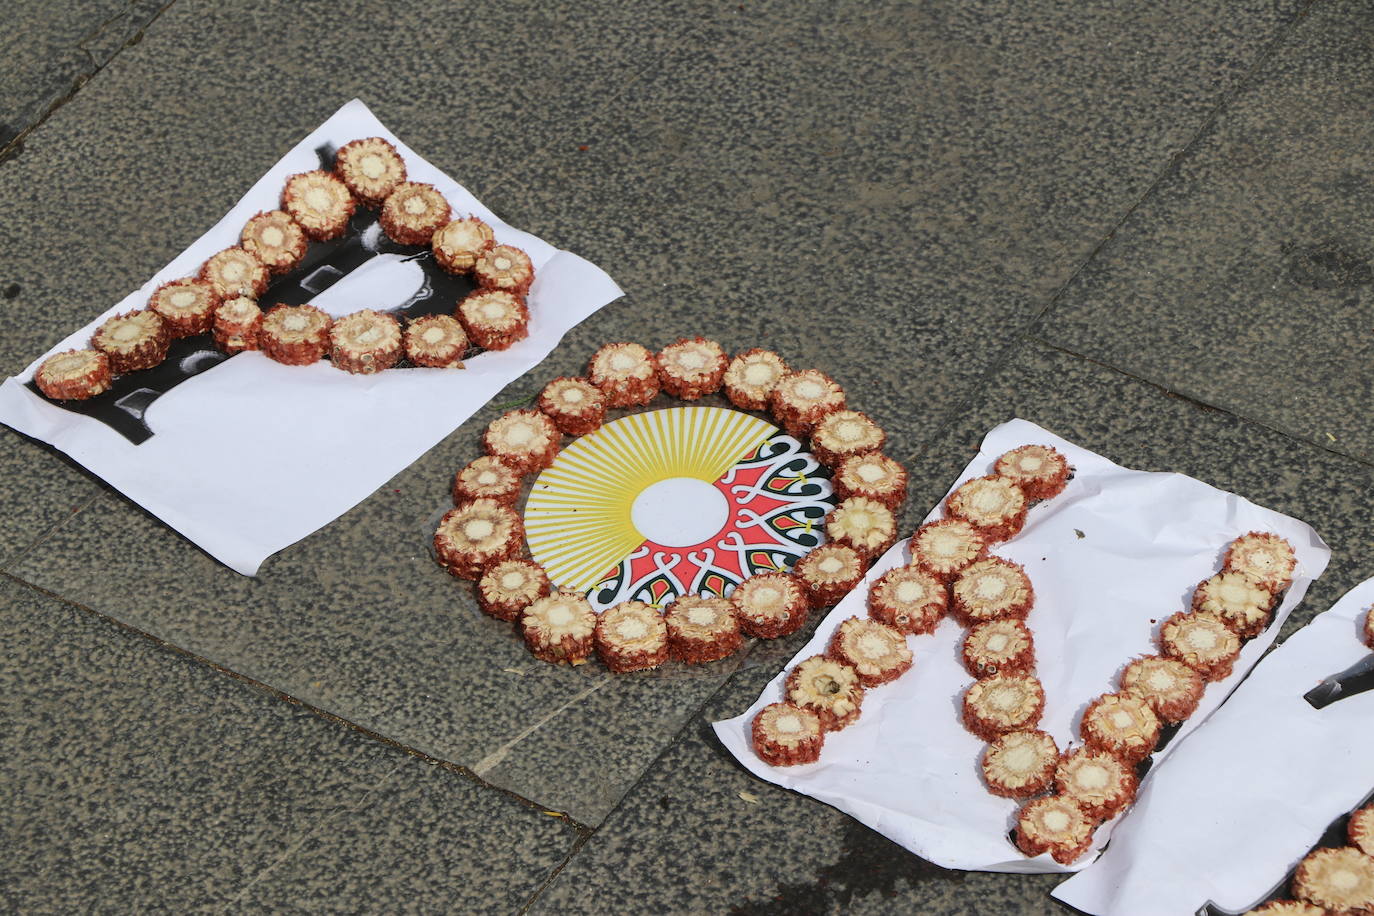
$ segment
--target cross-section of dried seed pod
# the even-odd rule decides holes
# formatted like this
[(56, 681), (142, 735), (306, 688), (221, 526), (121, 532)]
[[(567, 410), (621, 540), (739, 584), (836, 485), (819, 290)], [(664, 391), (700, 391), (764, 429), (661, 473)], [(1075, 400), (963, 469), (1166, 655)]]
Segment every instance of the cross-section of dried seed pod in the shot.
[(335, 157), (335, 174), (358, 200), (370, 207), (377, 207), (404, 181), (407, 173), (404, 161), (394, 146), (383, 138), (371, 137), (350, 141), (339, 148)]
[(969, 630), (963, 642), (961, 654), (964, 666), (975, 678), (982, 678), (1001, 673), (1027, 672), (1035, 668), (1033, 635), (1022, 621), (1014, 619), (997, 619), (978, 624)]
[(285, 183), (282, 198), (282, 207), (312, 240), (325, 240), (343, 236), (357, 205), (347, 187), (330, 173), (318, 170), (290, 176)]
[(1032, 584), (1020, 565), (998, 557), (987, 557), (968, 566), (955, 578), (951, 590), (952, 598), (951, 615), (967, 627), (989, 620), (1007, 618), (1024, 619), (1033, 608), (1034, 596)]
[(810, 606), (815, 609), (835, 604), (861, 581), (866, 568), (864, 560), (853, 548), (846, 545), (831, 543), (815, 548), (794, 565), (793, 573), (805, 588)]
[(247, 297), (236, 297), (224, 301), (215, 309), (213, 320), (213, 336), (216, 346), (223, 351), (230, 354), (259, 349), (259, 338), (263, 315), (256, 301)]
[(57, 353), (44, 360), (35, 372), (34, 380), (39, 388), (47, 397), (57, 400), (84, 400), (107, 391), (112, 381), (112, 374), (108, 357), (98, 350), (88, 349), (77, 350), (73, 349)]
[(508, 291), (522, 298), (528, 295), (535, 277), (535, 271), (530, 258), (525, 251), (510, 245), (494, 245), (479, 256), (473, 267), (473, 276), (482, 288)]
[(220, 304), (221, 300), (219, 295), (208, 281), (185, 278), (162, 284), (150, 297), (148, 307), (159, 314), (165, 322), (169, 335), (173, 339), (205, 333), (211, 330), (215, 310)]
[(1017, 820), (1016, 835), (1017, 846), (1029, 857), (1048, 852), (1056, 862), (1067, 865), (1078, 859), (1091, 845), (1095, 824), (1078, 806), (1073, 800), (1058, 795), (1031, 800), (1022, 808)]
[(1374, 608), (1371, 608), (1365, 612), (1365, 620), (1363, 630), (1364, 643), (1371, 648), (1374, 648)]
[(806, 620), (809, 608), (805, 586), (793, 575), (776, 572), (758, 574), (747, 579), (731, 593), (730, 598), (741, 626), (746, 633), (761, 638), (776, 638), (795, 632)]
[(748, 410), (766, 410), (771, 395), (781, 377), (788, 372), (788, 367), (779, 355), (769, 350), (753, 348), (735, 357), (728, 366), (723, 379), (723, 385), (727, 397), (735, 406)]
[(945, 613), (948, 603), (948, 593), (945, 585), (928, 573), (914, 566), (892, 568), (874, 582), (868, 593), (867, 605), (871, 617), (901, 632), (915, 635), (933, 632)]
[(1374, 910), (1374, 860), (1357, 849), (1346, 847), (1338, 849), (1328, 848), (1317, 849), (1304, 858), (1294, 873), (1293, 892), (1299, 898), (1325, 908), (1335, 914), (1357, 914), (1363, 916)]
[(827, 537), (835, 543), (851, 547), (865, 559), (870, 560), (886, 551), (896, 539), (896, 523), (891, 511), (882, 503), (862, 497), (852, 497), (841, 502), (831, 511), (826, 524)]
[(1177, 659), (1157, 656), (1146, 656), (1133, 661), (1123, 670), (1120, 680), (1122, 692), (1132, 693), (1146, 700), (1158, 716), (1166, 722), (1177, 723), (1187, 719), (1196, 710), (1205, 688), (1201, 674)]
[(288, 272), (300, 264), (307, 251), (308, 244), (304, 230), (289, 214), (282, 210), (259, 212), (246, 223), (241, 233), (241, 247), (251, 254), (273, 274), (280, 274)]
[(469, 346), (467, 336), (458, 320), (450, 315), (425, 315), (410, 321), (404, 333), (404, 346), (407, 357), (414, 366), (432, 368), (463, 368), (463, 358)]
[(257, 299), (267, 289), (269, 273), (265, 265), (243, 248), (234, 247), (220, 251), (206, 260), (200, 268), (199, 279), (209, 284), (221, 299), (242, 296)]
[(329, 349), (330, 341), (329, 333), (332, 321), (326, 313), (314, 306), (306, 304), (297, 306), (276, 305), (263, 316), (258, 336), (259, 349), (269, 358), (288, 365), (306, 365), (320, 360)]
[(528, 308), (521, 297), (508, 291), (478, 289), (467, 296), (458, 305), (456, 314), (471, 341), (487, 350), (503, 350), (528, 336), (529, 314)]
[(743, 644), (740, 624), (731, 601), (725, 598), (690, 595), (683, 595), (671, 603), (665, 613), (670, 655), (684, 663), (697, 664), (719, 660), (733, 654)]
[(1192, 601), (1192, 610), (1214, 613), (1244, 639), (1260, 634), (1270, 620), (1274, 596), (1249, 574), (1237, 571), (1222, 572), (1199, 584), (1195, 590)]
[(479, 218), (471, 216), (466, 218), (453, 220), (434, 233), (431, 243), (436, 263), (449, 272), (457, 274), (471, 272), (478, 258), (494, 244), (494, 235), (490, 226)]
[(769, 407), (775, 419), (782, 424), (789, 435), (799, 439), (809, 436), (815, 424), (829, 414), (845, 408), (845, 394), (842, 388), (826, 374), (813, 369), (790, 372), (780, 378), (770, 397)]
[(659, 392), (656, 355), (637, 343), (614, 343), (605, 345), (595, 353), (589, 363), (589, 379), (606, 395), (608, 407), (613, 408), (648, 405)]
[(1347, 832), (1350, 843), (1367, 855), (1374, 857), (1374, 803), (1353, 813), (1350, 818)]
[(727, 365), (727, 357), (719, 343), (700, 337), (681, 339), (663, 348), (657, 355), (657, 364), (662, 390), (672, 396), (687, 400), (694, 400), (715, 392), (720, 388)]
[(1207, 681), (1220, 681), (1230, 675), (1241, 648), (1240, 638), (1216, 615), (1204, 612), (1177, 612), (1163, 622), (1160, 633), (1160, 645), (1163, 655), (1177, 659), (1195, 670)]
[(997, 674), (977, 681), (969, 687), (964, 696), (962, 717), (964, 725), (970, 732), (987, 741), (992, 741), (1006, 732), (1035, 729), (1044, 708), (1044, 689), (1036, 677), (1022, 673)]
[(431, 185), (424, 183), (405, 181), (398, 184), (383, 202), (379, 218), (379, 222), (386, 235), (401, 245), (429, 245), (435, 232), (450, 221), (451, 211), (449, 204), (440, 192)]
[(945, 506), (949, 516), (965, 520), (979, 528), (991, 543), (1008, 540), (1020, 531), (1024, 524), (1028, 502), (1023, 490), (1007, 478), (996, 476), (973, 478), (958, 486), (946, 499)]
[(331, 328), (331, 359), (335, 367), (356, 374), (372, 374), (392, 367), (401, 357), (403, 350), (400, 325), (392, 315), (368, 309), (363, 309), (335, 320)]
[(876, 687), (896, 679), (912, 667), (913, 655), (907, 644), (905, 635), (890, 626), (869, 618), (850, 617), (842, 622), (833, 634), (828, 647), (829, 655), (853, 667), (864, 687)]
[(761, 709), (752, 723), (751, 736), (756, 755), (771, 766), (789, 766), (815, 762), (819, 757), (824, 739), (824, 734), (817, 716), (813, 713), (789, 703), (774, 703)]
[(1043, 500), (1058, 495), (1066, 486), (1070, 470), (1068, 463), (1064, 456), (1054, 448), (1042, 445), (1025, 445), (1009, 451), (1000, 456), (995, 466), (995, 473), (1010, 480), (1021, 488), (1029, 500)]
[(1224, 570), (1242, 572), (1251, 575), (1265, 588), (1274, 593), (1282, 591), (1290, 585), (1296, 566), (1296, 555), (1291, 545), (1287, 540), (1272, 533), (1252, 531), (1234, 540), (1226, 553), (1223, 563)]
[(895, 511), (905, 500), (908, 480), (907, 472), (896, 462), (878, 451), (846, 458), (835, 471), (832, 482), (837, 497), (842, 500), (855, 496), (861, 496), (878, 501)]
[(536, 410), (520, 410), (506, 413), (492, 422), (484, 433), (483, 442), (486, 454), (501, 458), (518, 474), (523, 475), (549, 466), (558, 452), (561, 439), (559, 431), (550, 419)]
[(474, 581), (492, 564), (515, 555), (523, 544), (524, 530), (520, 516), (509, 507), (490, 500), (479, 499), (455, 508), (445, 514), (434, 536), (435, 557), (452, 575)]
[(924, 523), (910, 540), (910, 549), (913, 563), (942, 581), (950, 581), (969, 566), (986, 555), (989, 544), (981, 530), (963, 519), (942, 519)]
[(817, 715), (824, 730), (835, 731), (842, 729), (859, 718), (864, 688), (855, 669), (846, 663), (817, 654), (799, 663), (788, 676), (785, 687), (785, 698), (796, 706), (810, 710)]
[(453, 483), (452, 494), (455, 506), (477, 499), (489, 499), (505, 505), (514, 505), (519, 495), (521, 487), (521, 475), (500, 457), (488, 455), (476, 459), (457, 472)]
[(1088, 747), (1114, 755), (1129, 763), (1134, 763), (1147, 757), (1153, 750), (1158, 740), (1161, 728), (1160, 720), (1148, 703), (1141, 697), (1129, 693), (1103, 694), (1089, 704), (1082, 715), (1080, 734)]
[(626, 601), (602, 612), (595, 627), (595, 642), (597, 653), (609, 670), (616, 673), (623, 673), (654, 668), (664, 663), (668, 656), (668, 641), (666, 624), (661, 613), (654, 607), (640, 601)]
[(1258, 908), (1246, 912), (1243, 916), (1329, 916), (1328, 910), (1302, 901), (1279, 900), (1269, 902)]
[(142, 310), (117, 315), (108, 319), (96, 330), (91, 340), (92, 347), (107, 356), (112, 374), (121, 374), (151, 368), (161, 363), (166, 356), (170, 335), (165, 322), (157, 313), (150, 310)]
[(538, 402), (539, 409), (548, 416), (563, 433), (576, 436), (588, 434), (601, 426), (605, 418), (606, 410), (605, 397), (599, 389), (584, 379), (560, 377), (547, 384), (540, 395)]
[(990, 793), (1001, 797), (1026, 798), (1039, 794), (1050, 785), (1059, 761), (1059, 752), (1053, 737), (1040, 730), (1011, 731), (999, 737), (986, 748), (981, 759), (981, 766), (985, 783)]
[(1056, 770), (1055, 783), (1057, 794), (1073, 799), (1087, 815), (1098, 820), (1108, 820), (1133, 801), (1137, 786), (1137, 778), (1132, 768), (1112, 754), (1087, 748), (1080, 748), (1065, 755)]
[(551, 584), (543, 568), (530, 560), (516, 558), (498, 562), (486, 569), (478, 583), (477, 594), (479, 606), (484, 613), (501, 620), (515, 621), (521, 616), (526, 608), (535, 601), (550, 594)]
[(836, 467), (847, 458), (881, 450), (886, 440), (885, 432), (864, 413), (852, 410), (840, 410), (827, 415), (814, 426), (811, 435), (810, 448), (817, 460), (830, 467)]
[(583, 664), (594, 648), (594, 636), (598, 620), (597, 614), (583, 595), (568, 591), (558, 591), (532, 602), (524, 611), (521, 617), (522, 634), (529, 649), (535, 657), (550, 663), (576, 665)]

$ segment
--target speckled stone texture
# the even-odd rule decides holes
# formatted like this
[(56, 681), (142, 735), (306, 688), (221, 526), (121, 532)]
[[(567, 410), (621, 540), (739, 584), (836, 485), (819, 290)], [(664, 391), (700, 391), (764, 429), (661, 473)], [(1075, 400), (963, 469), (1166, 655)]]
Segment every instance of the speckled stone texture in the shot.
[[(6, 911), (30, 913), (229, 912), (299, 909), (398, 912), (413, 904), (417, 888), (443, 881), (434, 906), (452, 912), (512, 912), (524, 904), (568, 854), (578, 836), (571, 826), (456, 773), (408, 755), (109, 622), (0, 576), (0, 722), (0, 805), (3, 809), (3, 900)], [(503, 849), (502, 869), (494, 873), (483, 858), (491, 848)], [(319, 856), (339, 864), (323, 881)]]
[(1316, 3), (1259, 67), (1251, 80), (1069, 287), (1041, 330), (1050, 341), (1315, 443), (1371, 462), (1374, 456), (1374, 296), (1374, 123), (1368, 115), (1374, 103), (1374, 9), (1366, 2)]

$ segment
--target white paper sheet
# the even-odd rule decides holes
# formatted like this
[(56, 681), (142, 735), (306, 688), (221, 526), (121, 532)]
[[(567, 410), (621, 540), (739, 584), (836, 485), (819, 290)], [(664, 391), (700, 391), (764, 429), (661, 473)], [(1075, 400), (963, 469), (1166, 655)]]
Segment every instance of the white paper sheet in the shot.
[[(1041, 726), (1064, 748), (1076, 740), (1076, 718), (1088, 700), (1115, 688), (1118, 671), (1132, 658), (1156, 652), (1157, 623), (1187, 606), (1194, 585), (1215, 573), (1228, 542), (1251, 530), (1274, 531), (1295, 545), (1298, 572), (1269, 629), (1245, 647), (1230, 679), (1208, 687), (1199, 710), (1155, 759), (1165, 758), (1212, 712), (1271, 643), (1281, 623), (1329, 561), (1329, 549), (1309, 526), (1183, 475), (1129, 470), (1019, 418), (993, 429), (954, 485), (991, 472), (997, 456), (1021, 444), (1049, 444), (1065, 453), (1076, 474), (1062, 494), (1031, 509), (1024, 531), (994, 553), (1024, 565), (1036, 589), (1036, 603), (1028, 621), (1036, 640), (1039, 675), (1048, 696)], [(714, 724), (722, 743), (754, 774), (837, 807), (920, 856), (948, 868), (1027, 873), (1073, 871), (1087, 866), (1091, 855), (1066, 868), (1045, 855), (1026, 859), (1007, 838), (1019, 805), (988, 793), (981, 780), (979, 760), (985, 744), (961, 726), (961, 696), (972, 680), (958, 660), (964, 629), (946, 618), (932, 635), (907, 638), (915, 657), (913, 669), (894, 682), (866, 693), (859, 722), (827, 737), (819, 762), (778, 769), (761, 762), (752, 748), (748, 729), (757, 710), (782, 698), (782, 681), (796, 662), (823, 651), (841, 620), (866, 614), (867, 585), (887, 570), (910, 561), (905, 539), (876, 562), (865, 581), (830, 613), (804, 648), (741, 716)], [(1109, 838), (1111, 823), (1096, 832), (1097, 849)]]
[(1374, 578), (1361, 584), (1265, 658), (1222, 708), (1148, 780), (1132, 814), (1118, 827), (1110, 847), (1093, 866), (1055, 888), (1053, 896), (1096, 916), (1152, 916), (1163, 913), (1193, 914), (1209, 903), (1225, 913), (1242, 913), (1269, 896), (1333, 821), (1359, 805), (1374, 789), (1374, 690), (1350, 695), (1317, 710), (1302, 697), (1321, 681), (1367, 659), (1371, 651), (1358, 640), (1358, 628), (1374, 600)]
[[(0, 384), (0, 422), (56, 446), (234, 570), (252, 576), (266, 557), (315, 531), (354, 506), (467, 419), (503, 387), (541, 362), (572, 327), (623, 293), (608, 275), (591, 263), (505, 224), (466, 190), (400, 141), (358, 100), (350, 101), (276, 163), (221, 221), (133, 293), (34, 361), (23, 373)], [(320, 167), (315, 147), (378, 135), (393, 143), (406, 161), (410, 180), (431, 183), (446, 197), (456, 214), (478, 216), (491, 225), (497, 241), (525, 249), (537, 269), (528, 300), (531, 314), (530, 336), (505, 351), (484, 353), (467, 361), (465, 370), (394, 369), (370, 376), (354, 376), (322, 363), (300, 368), (280, 365), (253, 351), (238, 355), (164, 393), (146, 412), (154, 436), (137, 445), (99, 421), (54, 406), (24, 387), (43, 358), (55, 351), (85, 347), (93, 330), (110, 315), (144, 307), (155, 287), (168, 280), (194, 274), (209, 255), (237, 243), (243, 224), (257, 211), (276, 209), (286, 177)], [(394, 255), (381, 255), (344, 277), (312, 301), (333, 315), (399, 306), (414, 289), (417, 267)]]

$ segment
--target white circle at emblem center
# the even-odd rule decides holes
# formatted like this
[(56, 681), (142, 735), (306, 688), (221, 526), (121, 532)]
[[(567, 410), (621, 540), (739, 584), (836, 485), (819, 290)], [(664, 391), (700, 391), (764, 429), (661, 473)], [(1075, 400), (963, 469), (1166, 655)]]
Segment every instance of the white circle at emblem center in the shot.
[(720, 532), (729, 519), (730, 507), (724, 494), (710, 483), (691, 477), (676, 477), (655, 482), (639, 493), (632, 504), (631, 515), (633, 526), (645, 539), (667, 547), (691, 546), (707, 540)]

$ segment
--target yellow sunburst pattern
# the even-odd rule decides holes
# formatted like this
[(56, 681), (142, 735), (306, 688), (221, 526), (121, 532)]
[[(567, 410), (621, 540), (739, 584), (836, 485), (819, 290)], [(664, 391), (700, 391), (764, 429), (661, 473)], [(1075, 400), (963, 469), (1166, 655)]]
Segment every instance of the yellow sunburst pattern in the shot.
[(636, 497), (650, 485), (670, 478), (689, 477), (712, 483), (724, 475), (734, 464), (778, 430), (771, 423), (741, 412), (715, 407), (677, 407), (622, 417), (571, 443), (536, 480), (525, 508), (525, 529), (531, 552), (557, 585), (565, 588), (588, 589), (646, 539), (633, 525), (632, 509)]

